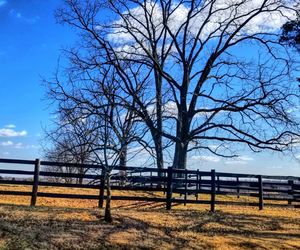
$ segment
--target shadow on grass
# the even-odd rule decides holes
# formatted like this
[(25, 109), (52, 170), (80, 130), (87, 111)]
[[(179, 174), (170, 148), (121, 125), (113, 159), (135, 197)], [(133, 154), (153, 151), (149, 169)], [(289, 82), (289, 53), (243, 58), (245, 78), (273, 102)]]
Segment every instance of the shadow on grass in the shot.
[[(204, 211), (175, 210), (169, 211), (161, 210), (147, 211), (149, 218), (143, 217), (143, 211), (133, 209), (114, 211), (114, 222), (110, 225), (103, 221), (102, 210), (95, 209), (48, 207), (34, 207), (10, 205), (0, 205), (0, 238), (5, 242), (1, 249), (130, 249), (157, 249), (168, 248), (179, 249), (184, 248), (215, 249), (213, 237), (223, 237), (232, 240), (231, 247), (237, 247), (241, 249), (268, 249), (272, 247), (276, 249), (299, 249), (287, 240), (294, 241), (300, 238), (300, 221), (282, 216), (278, 217), (271, 217), (264, 215), (234, 214), (227, 212), (212, 213)], [(77, 218), (65, 219), (62, 215), (74, 212), (86, 212), (91, 216), (87, 219)], [(155, 217), (159, 212), (159, 216), (167, 221), (171, 218), (179, 223), (160, 223), (150, 218), (152, 212)], [(292, 232), (285, 230), (286, 226), (291, 226), (296, 229)]]

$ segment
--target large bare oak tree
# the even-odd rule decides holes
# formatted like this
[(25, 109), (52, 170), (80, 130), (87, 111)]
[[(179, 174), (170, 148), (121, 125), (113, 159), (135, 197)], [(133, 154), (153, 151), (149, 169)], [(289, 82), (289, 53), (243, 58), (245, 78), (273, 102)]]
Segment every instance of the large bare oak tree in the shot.
[(115, 87), (123, 91), (116, 97), (125, 108), (133, 112), (144, 124), (148, 129), (154, 145), (158, 168), (163, 168), (165, 147), (171, 143), (175, 145), (172, 150), (174, 154), (173, 163), (174, 168), (185, 168), (188, 152), (195, 150), (208, 151), (213, 154), (228, 157), (235, 156), (234, 146), (245, 145), (255, 152), (266, 149), (280, 151), (287, 149), (299, 139), (299, 122), (290, 110), (298, 103), (299, 89), (291, 77), (295, 61), (285, 48), (278, 43), (279, 28), (284, 23), (296, 18), (295, 2), (282, 0), (235, 0), (225, 1), (221, 0), (153, 1), (122, 0), (118, 1), (90, 0), (86, 1), (66, 0), (65, 5), (56, 12), (59, 22), (73, 26), (80, 34), (80, 40), (75, 48), (70, 50), (71, 58), (83, 69), (92, 74), (110, 66), (114, 69)]

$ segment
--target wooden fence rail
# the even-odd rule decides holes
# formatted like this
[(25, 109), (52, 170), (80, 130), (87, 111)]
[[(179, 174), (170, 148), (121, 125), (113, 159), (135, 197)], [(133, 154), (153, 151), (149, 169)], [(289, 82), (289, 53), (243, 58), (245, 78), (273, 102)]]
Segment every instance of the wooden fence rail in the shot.
[[(242, 205), (257, 206), (261, 211), (264, 207), (264, 205), (300, 207), (300, 177), (288, 176), (273, 176), (246, 174), (226, 173), (211, 171), (189, 170), (182, 170), (170, 168), (161, 170), (153, 168), (115, 166), (111, 176), (112, 190), (164, 192), (165, 197), (125, 196), (112, 196), (112, 200), (124, 200), (158, 202), (164, 202), (168, 210), (172, 209), (172, 204), (206, 204), (210, 205), (210, 210), (214, 213), (216, 204), (229, 205)], [(41, 161), (37, 159), (34, 161), (28, 160), (0, 159), (0, 174), (4, 175), (0, 180), (0, 185), (22, 185), (32, 186), (31, 192), (1, 190), (0, 186), (0, 195), (10, 195), (31, 196), (30, 205), (35, 207), (38, 197), (80, 199), (93, 199), (98, 201), (98, 207), (103, 208), (105, 198), (105, 168), (99, 165), (87, 164), (87, 165), (68, 163)], [(53, 187), (86, 188), (100, 190), (98, 195), (52, 193), (39, 192), (39, 186)], [(46, 166), (66, 167), (83, 168), (87, 170), (85, 174), (46, 171)], [(238, 198), (247, 196), (256, 198), (258, 202), (250, 202), (218, 200), (220, 195), (226, 195), (235, 196)], [(85, 180), (81, 183), (65, 182), (60, 178), (71, 180), (80, 178)], [(20, 165), (32, 166), (33, 170), (16, 169)], [(210, 199), (202, 199), (203, 194), (209, 195)], [(276, 203), (267, 203), (264, 201), (272, 201)]]

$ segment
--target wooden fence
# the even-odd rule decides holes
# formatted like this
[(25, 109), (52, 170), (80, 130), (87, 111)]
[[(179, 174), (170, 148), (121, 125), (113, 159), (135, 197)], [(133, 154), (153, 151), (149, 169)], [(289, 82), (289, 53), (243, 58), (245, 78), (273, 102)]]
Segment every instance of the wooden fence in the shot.
[[(111, 176), (113, 190), (162, 192), (165, 196), (154, 197), (140, 196), (136, 195), (132, 196), (112, 196), (112, 200), (148, 201), (151, 202), (164, 202), (168, 210), (172, 208), (172, 204), (186, 204), (190, 203), (199, 204), (209, 204), (211, 212), (215, 212), (215, 204), (232, 205), (243, 205), (256, 206), (261, 210), (265, 205), (276, 206), (287, 206), (300, 207), (300, 177), (286, 176), (271, 176), (215, 172), (215, 170), (208, 171), (190, 170), (180, 170), (169, 168), (161, 170), (153, 168), (131, 167), (126, 167), (116, 166), (113, 171)], [(0, 185), (22, 185), (32, 186), (32, 192), (0, 190), (0, 195), (10, 195), (31, 196), (31, 206), (35, 206), (38, 197), (82, 199), (91, 199), (98, 200), (99, 207), (103, 207), (105, 195), (104, 169), (98, 165), (85, 165), (69, 163), (64, 163), (35, 160), (35, 161), (26, 160), (4, 159), (0, 159), (0, 176), (1, 174)], [(89, 188), (98, 190), (98, 195), (71, 194), (40, 192), (39, 186), (56, 187)], [(48, 170), (49, 166), (61, 168), (66, 167), (70, 167), (87, 170), (85, 174), (71, 173), (66, 173)], [(222, 195), (239, 197), (244, 196), (253, 197), (250, 202), (221, 200), (216, 199)], [(25, 165), (31, 165), (33, 170), (17, 170), (18, 164)], [(83, 179), (83, 183), (66, 182), (67, 179)], [(203, 194), (206, 194), (206, 199), (201, 198)]]

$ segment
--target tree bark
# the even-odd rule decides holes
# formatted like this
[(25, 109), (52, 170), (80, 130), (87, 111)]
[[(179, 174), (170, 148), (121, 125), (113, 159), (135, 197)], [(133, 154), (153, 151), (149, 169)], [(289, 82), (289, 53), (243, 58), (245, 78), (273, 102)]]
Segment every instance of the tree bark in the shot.
[(111, 209), (111, 192), (110, 179), (110, 175), (108, 172), (106, 175), (106, 185), (107, 183), (106, 190), (107, 190), (105, 211), (104, 220), (109, 223), (110, 223), (114, 220), (112, 220)]
[[(187, 88), (183, 88), (181, 92), (181, 102), (179, 106), (178, 107), (178, 117), (176, 129), (176, 137), (180, 140), (176, 142), (174, 155), (173, 166), (174, 169), (186, 169), (187, 160), (188, 140), (189, 131), (190, 123), (191, 118), (188, 115), (187, 107), (186, 102), (187, 92)], [(188, 84), (184, 85), (187, 86)]]
[(173, 168), (176, 169), (186, 169), (187, 161), (187, 144), (182, 142), (177, 142), (175, 148), (174, 159), (173, 164)]
[(161, 135), (157, 135), (155, 141), (156, 158), (157, 164), (157, 168), (161, 170), (162, 169), (164, 168), (163, 159), (163, 152), (162, 139)]
[[(84, 168), (82, 167), (80, 167), (78, 172), (79, 172), (80, 175), (83, 175), (84, 173)], [(80, 177), (78, 179), (78, 184), (81, 184), (79, 185), (83, 184), (83, 179), (84, 178)]]
[(162, 125), (163, 127), (162, 120), (162, 77), (158, 72), (156, 68), (154, 70), (155, 74), (156, 94), (156, 104), (157, 132), (155, 136), (155, 146), (157, 161), (157, 168), (159, 169), (163, 169), (164, 167), (163, 154), (162, 135)]
[[(126, 167), (127, 165), (127, 154), (128, 150), (127, 146), (124, 146), (121, 151), (120, 154), (120, 158), (119, 163), (121, 167)], [(126, 180), (127, 173), (126, 170), (120, 170), (119, 172), (120, 180), (120, 184), (123, 185), (125, 184)]]

